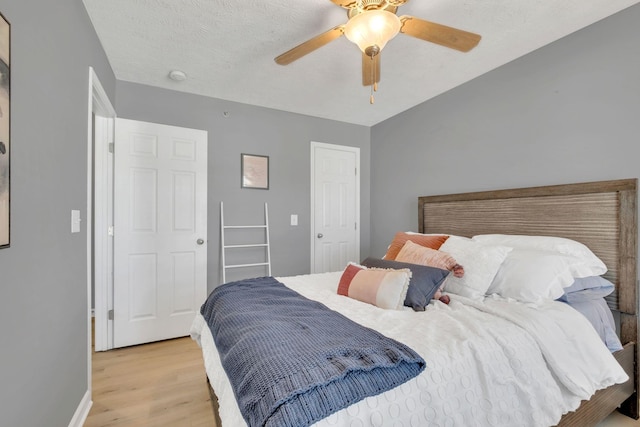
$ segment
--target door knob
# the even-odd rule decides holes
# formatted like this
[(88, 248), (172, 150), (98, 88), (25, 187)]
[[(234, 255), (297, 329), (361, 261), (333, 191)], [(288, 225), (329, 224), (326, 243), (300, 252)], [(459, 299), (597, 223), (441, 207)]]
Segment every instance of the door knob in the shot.
[(323, 239), (323, 234), (322, 233), (318, 233), (317, 236), (317, 238), (321, 239), (322, 237)]
[(202, 245), (204, 244), (204, 240), (202, 239), (197, 239), (197, 241), (196, 241), (198, 245)]

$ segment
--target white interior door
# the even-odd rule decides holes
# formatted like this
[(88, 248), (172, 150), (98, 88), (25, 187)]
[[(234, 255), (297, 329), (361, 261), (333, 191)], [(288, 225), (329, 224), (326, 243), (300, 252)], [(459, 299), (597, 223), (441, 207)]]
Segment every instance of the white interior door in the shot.
[(207, 132), (199, 130), (121, 119), (117, 119), (115, 147), (114, 226), (114, 346), (119, 347), (189, 335), (190, 326), (195, 314), (206, 297), (207, 241)]
[(360, 204), (359, 167), (359, 148), (311, 142), (311, 146), (312, 234), (311, 260), (312, 272), (316, 273), (343, 270), (349, 261), (359, 262)]

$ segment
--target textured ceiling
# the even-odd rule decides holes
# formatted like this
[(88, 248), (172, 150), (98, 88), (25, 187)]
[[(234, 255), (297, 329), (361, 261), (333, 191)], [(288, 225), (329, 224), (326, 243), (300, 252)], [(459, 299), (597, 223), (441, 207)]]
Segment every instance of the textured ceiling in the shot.
[[(360, 50), (343, 36), (287, 66), (275, 64), (275, 57), (310, 38), (347, 21), (346, 11), (327, 0), (235, 0), (83, 0), (117, 79), (318, 117), (371, 126), (410, 108), (512, 60), (636, 3), (640, 0), (412, 0), (398, 9), (398, 15), (410, 15), (482, 35), (479, 45), (466, 54), (400, 34), (388, 43), (381, 55), (381, 79), (374, 106), (369, 104), (369, 87), (362, 86)], [(176, 82), (167, 77), (172, 69), (182, 70), (189, 77), (184, 82)]]

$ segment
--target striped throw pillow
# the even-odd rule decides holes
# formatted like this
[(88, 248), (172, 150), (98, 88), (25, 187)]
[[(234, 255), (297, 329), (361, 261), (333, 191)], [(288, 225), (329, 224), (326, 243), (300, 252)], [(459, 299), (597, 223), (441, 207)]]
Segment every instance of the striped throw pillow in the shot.
[(338, 288), (337, 293), (384, 309), (393, 309), (397, 310), (403, 308), (412, 272), (408, 269), (402, 269), (398, 270), (373, 268), (369, 269), (360, 265), (350, 263), (345, 269), (341, 277)]

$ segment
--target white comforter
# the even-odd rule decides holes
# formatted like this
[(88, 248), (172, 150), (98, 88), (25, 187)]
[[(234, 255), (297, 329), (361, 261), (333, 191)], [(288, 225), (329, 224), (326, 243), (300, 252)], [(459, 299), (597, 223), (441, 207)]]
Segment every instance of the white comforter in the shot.
[[(596, 390), (627, 380), (627, 376), (586, 319), (565, 304), (553, 302), (537, 307), (491, 298), (479, 303), (453, 294), (449, 306), (433, 301), (425, 312), (384, 310), (337, 294), (336, 290), (341, 272), (279, 278), (284, 284), (308, 298), (317, 300), (357, 322), (374, 329), (411, 347), (425, 359), (427, 367), (419, 376), (395, 389), (366, 399), (340, 411), (315, 424), (319, 427), (330, 426), (506, 426), (554, 426), (563, 414), (577, 408), (581, 400), (589, 398)], [(246, 426), (237, 405), (231, 387), (220, 362), (210, 330), (199, 313), (192, 326), (192, 336), (202, 346), (207, 374), (218, 397), (223, 427)]]

